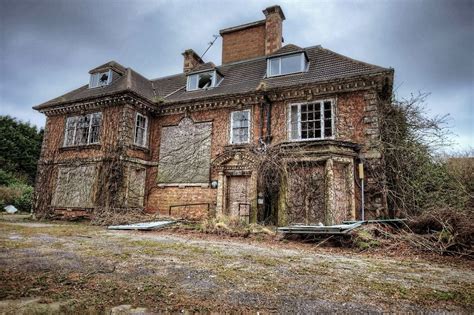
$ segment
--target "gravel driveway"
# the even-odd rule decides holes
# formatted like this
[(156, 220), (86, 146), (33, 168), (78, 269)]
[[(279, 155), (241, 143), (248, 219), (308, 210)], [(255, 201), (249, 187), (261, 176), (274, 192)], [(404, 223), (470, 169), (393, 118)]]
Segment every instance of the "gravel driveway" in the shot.
[(222, 238), (197, 233), (187, 234), (166, 231), (142, 232), (112, 231), (83, 224), (20, 222), (2, 220), (0, 226), (0, 313), (22, 314), (39, 313), (75, 313), (80, 312), (121, 314), (177, 311), (207, 313), (221, 312), (254, 313), (326, 313), (435, 312), (471, 313), (474, 309), (474, 276), (471, 262), (433, 262), (420, 258), (387, 258), (341, 251), (335, 252), (310, 245), (299, 246), (291, 243)]

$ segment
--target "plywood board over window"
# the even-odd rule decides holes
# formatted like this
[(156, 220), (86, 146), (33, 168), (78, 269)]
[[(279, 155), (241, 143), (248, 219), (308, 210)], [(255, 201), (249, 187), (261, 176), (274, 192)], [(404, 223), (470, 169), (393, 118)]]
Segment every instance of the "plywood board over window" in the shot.
[(212, 122), (195, 123), (189, 118), (185, 118), (176, 126), (162, 127), (159, 158), (158, 177), (158, 182), (164, 184), (203, 183), (209, 183), (210, 169), (210, 158)]
[(56, 189), (54, 197), (53, 205), (57, 207), (86, 208), (93, 208), (93, 189), (96, 178), (96, 168), (94, 164), (87, 165), (62, 167), (59, 168)]
[(126, 194), (127, 206), (132, 207), (143, 207), (144, 203), (145, 187), (146, 174), (146, 170), (144, 167), (134, 166), (128, 166), (128, 179), (127, 190)]

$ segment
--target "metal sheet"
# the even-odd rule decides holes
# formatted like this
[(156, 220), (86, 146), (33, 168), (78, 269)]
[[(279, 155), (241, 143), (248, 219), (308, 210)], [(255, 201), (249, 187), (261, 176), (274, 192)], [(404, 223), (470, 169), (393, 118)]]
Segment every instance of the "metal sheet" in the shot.
[(162, 228), (169, 225), (176, 223), (176, 221), (157, 221), (153, 222), (148, 222), (125, 225), (108, 226), (109, 231), (110, 230), (149, 230)]
[(363, 222), (358, 222), (351, 224), (347, 224), (328, 226), (304, 225), (298, 225), (283, 227), (278, 228), (278, 231), (285, 233), (292, 234), (345, 234), (354, 229), (361, 226)]

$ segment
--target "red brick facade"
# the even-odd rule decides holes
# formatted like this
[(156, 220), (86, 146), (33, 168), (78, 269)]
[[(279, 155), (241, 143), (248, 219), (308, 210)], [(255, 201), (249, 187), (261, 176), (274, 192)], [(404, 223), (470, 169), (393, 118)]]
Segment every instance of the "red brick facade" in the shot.
[[(85, 217), (98, 208), (142, 208), (146, 211), (190, 219), (199, 219), (212, 216), (241, 214), (251, 222), (260, 220), (281, 225), (291, 223), (324, 223), (331, 224), (358, 217), (361, 200), (356, 176), (356, 166), (361, 160), (369, 169), (383, 166), (378, 120), (378, 105), (388, 97), (384, 91), (391, 90), (393, 71), (380, 70), (369, 74), (267, 88), (258, 88), (241, 93), (227, 92), (224, 96), (220, 95), (170, 102), (159, 100), (154, 103), (128, 91), (99, 97), (86, 104), (81, 101), (44, 109), (47, 119), (38, 176), (36, 211), (70, 217), (72, 212)], [(176, 139), (198, 124), (210, 125), (210, 133), (207, 178), (198, 180), (160, 180), (159, 174), (164, 168), (163, 143), (173, 140), (164, 136), (164, 130), (176, 130)], [(221, 31), (223, 38), (223, 64), (271, 54), (281, 47), (283, 13), (278, 6), (264, 10), (265, 20)], [(290, 109), (292, 104), (314, 103), (320, 100), (332, 100), (333, 134), (326, 139), (303, 141), (292, 141), (289, 136)], [(94, 184), (84, 188), (90, 198), (91, 208), (58, 206), (57, 195), (61, 192), (58, 182), (64, 179), (60, 169), (89, 166), (88, 172), (94, 176)], [(94, 112), (102, 112), (99, 144), (65, 147), (64, 142), (67, 117)], [(258, 161), (267, 148), (279, 148), (285, 175), (274, 195), (269, 196), (259, 180)], [(379, 179), (371, 178), (369, 173), (366, 189), (368, 198), (365, 202), (369, 218), (386, 214), (386, 205)], [(249, 110), (249, 144), (231, 144), (231, 112)], [(146, 146), (135, 145), (137, 114), (146, 117)], [(184, 74), (204, 62), (193, 50), (184, 52)], [(173, 157), (178, 164), (181, 157), (188, 164), (186, 159), (178, 155)], [(316, 188), (307, 193), (302, 192), (311, 187)], [(174, 87), (169, 90), (173, 93), (180, 90)]]

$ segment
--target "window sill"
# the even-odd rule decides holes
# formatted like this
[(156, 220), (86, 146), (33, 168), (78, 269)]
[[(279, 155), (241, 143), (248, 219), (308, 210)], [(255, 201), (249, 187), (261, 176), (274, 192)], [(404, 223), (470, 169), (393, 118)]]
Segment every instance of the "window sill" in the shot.
[(314, 142), (330, 140), (335, 140), (335, 137), (326, 137), (324, 138), (318, 138), (300, 139), (289, 139), (288, 142), (311, 142), (316, 141)]
[(87, 145), (83, 145), (69, 146), (65, 146), (58, 149), (61, 151), (77, 151), (89, 149), (100, 149), (102, 145), (98, 144), (89, 144)]
[(149, 153), (150, 151), (151, 150), (147, 147), (140, 146), (135, 144), (132, 144), (131, 147), (131, 149), (145, 152), (145, 153)]
[(235, 148), (246, 148), (250, 146), (252, 144), (248, 143), (231, 143), (227, 145), (224, 147)]
[(192, 187), (209, 188), (211, 184), (207, 183), (159, 183), (157, 186), (160, 188), (172, 187), (183, 188)]

